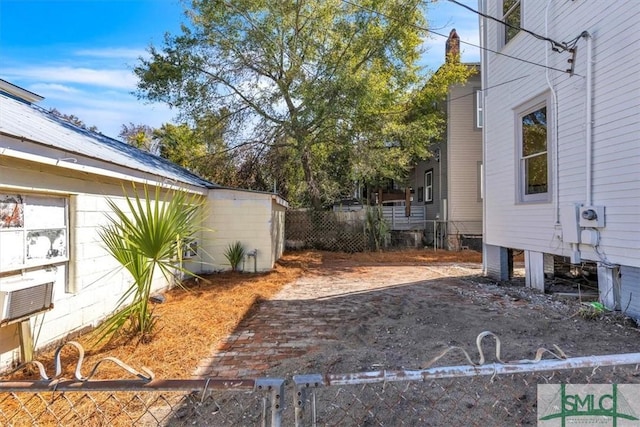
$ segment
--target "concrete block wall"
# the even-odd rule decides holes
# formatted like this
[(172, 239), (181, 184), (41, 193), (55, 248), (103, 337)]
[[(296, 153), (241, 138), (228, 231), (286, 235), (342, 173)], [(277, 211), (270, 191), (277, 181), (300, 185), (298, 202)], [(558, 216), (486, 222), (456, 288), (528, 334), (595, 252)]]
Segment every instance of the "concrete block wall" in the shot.
[[(55, 308), (30, 319), (36, 349), (58, 342), (76, 331), (95, 326), (113, 312), (122, 294), (133, 282), (131, 277), (109, 254), (102, 243), (98, 233), (101, 226), (107, 223), (106, 215), (109, 210), (107, 198), (113, 199), (125, 207), (121, 184), (117, 182), (94, 182), (72, 176), (60, 176), (43, 169), (35, 171), (24, 168), (13, 168), (0, 164), (2, 179), (0, 186), (2, 192), (21, 193), (10, 185), (26, 181), (43, 187), (31, 186), (31, 193), (44, 196), (65, 197), (68, 207), (69, 261), (42, 267), (53, 270), (55, 276), (53, 302)], [(0, 370), (9, 368), (20, 355), (17, 323), (0, 327)], [(168, 283), (161, 274), (157, 274), (153, 289), (157, 290), (167, 287)], [(3, 190), (2, 185), (9, 187)]]
[[(221, 189), (215, 189), (210, 192), (209, 199), (209, 214), (205, 223), (207, 228), (212, 233), (213, 239), (203, 243), (206, 259), (205, 266), (210, 266), (215, 270), (229, 270), (230, 266), (226, 259), (224, 254), (229, 245), (237, 241), (241, 243), (247, 252), (257, 248), (256, 271), (267, 271), (271, 269), (275, 260), (272, 238), (273, 223), (274, 217), (272, 213), (272, 198), (270, 194), (244, 191)], [(245, 271), (253, 272), (253, 259), (247, 259), (245, 266)]]

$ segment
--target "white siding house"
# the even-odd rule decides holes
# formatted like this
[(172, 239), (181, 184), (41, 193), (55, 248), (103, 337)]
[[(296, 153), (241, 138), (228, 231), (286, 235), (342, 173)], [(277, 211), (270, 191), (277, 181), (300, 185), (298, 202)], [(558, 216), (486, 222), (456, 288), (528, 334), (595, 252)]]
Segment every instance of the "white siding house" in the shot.
[(486, 19), (481, 20), (482, 64), (485, 121), (484, 132), (484, 217), (485, 267), (488, 274), (502, 280), (508, 276), (508, 248), (525, 250), (526, 284), (543, 290), (545, 272), (551, 269), (552, 255), (567, 257), (574, 265), (586, 261), (597, 263), (600, 300), (610, 308), (618, 308), (640, 317), (640, 180), (640, 1), (588, 1), (480, 0), (480, 8), (490, 16), (512, 23), (535, 34)]
[[(197, 237), (198, 255), (186, 266), (196, 272), (228, 269), (223, 253), (229, 243), (240, 240), (247, 250), (259, 249), (247, 271), (259, 270), (268, 271), (282, 254), (285, 201), (271, 194), (223, 188), (206, 181), (167, 161), (110, 138), (71, 125), (35, 105), (42, 98), (0, 79), (0, 372), (26, 356), (20, 343), (35, 338), (35, 348), (58, 342), (70, 334), (96, 325), (114, 310), (122, 292), (130, 285), (131, 279), (109, 255), (99, 239), (98, 230), (107, 221), (108, 199), (123, 204), (123, 188), (132, 191), (132, 184), (158, 186), (165, 190), (179, 188), (201, 197), (206, 202), (204, 231)], [(170, 285), (161, 276), (155, 285), (156, 292)]]

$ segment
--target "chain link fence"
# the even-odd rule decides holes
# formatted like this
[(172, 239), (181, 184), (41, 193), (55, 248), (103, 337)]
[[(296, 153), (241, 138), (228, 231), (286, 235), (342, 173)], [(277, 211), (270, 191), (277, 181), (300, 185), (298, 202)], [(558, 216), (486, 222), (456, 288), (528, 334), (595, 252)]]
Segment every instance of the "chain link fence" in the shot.
[[(482, 221), (454, 221), (426, 220), (419, 218), (398, 216), (397, 212), (390, 215), (386, 211), (396, 208), (404, 211), (404, 207), (381, 207), (374, 206), (352, 211), (287, 210), (285, 217), (285, 236), (286, 248), (290, 250), (311, 249), (348, 252), (352, 253), (391, 247), (430, 247), (434, 249), (459, 250), (468, 249), (482, 251)], [(380, 218), (375, 215), (377, 209), (381, 209)]]
[(284, 380), (264, 378), (255, 380), (235, 379), (151, 380), (119, 380), (59, 381), (54, 383), (47, 381), (0, 382), (0, 425), (7, 426), (188, 426), (194, 425), (237, 426), (241, 425), (270, 426), (280, 426), (284, 392)]
[[(296, 389), (295, 414), (295, 426), (451, 426), (506, 427), (536, 425), (542, 415), (538, 410), (538, 384), (640, 384), (640, 371), (637, 366), (603, 366), (608, 362), (603, 358), (566, 359), (557, 363), (514, 365), (493, 364), (482, 367), (472, 366), (446, 367), (415, 371), (357, 373), (344, 375), (302, 375), (293, 377)], [(608, 425), (607, 420), (600, 418), (597, 424)], [(635, 354), (634, 363), (640, 362), (640, 354)]]
[(478, 251), (482, 251), (482, 221), (452, 221), (426, 220), (424, 223), (424, 240), (425, 246), (435, 249), (443, 249), (455, 251), (469, 249)]
[[(551, 421), (576, 422), (569, 412), (558, 412), (558, 407), (564, 408), (565, 401), (552, 402), (545, 408), (538, 407), (540, 384), (640, 384), (640, 353), (568, 358), (560, 351), (537, 350), (536, 359), (505, 362), (500, 359), (500, 341), (492, 333), (484, 333), (477, 339), (480, 361), (474, 363), (468, 354), (459, 348), (450, 348), (420, 370), (358, 372), (342, 374), (331, 373), (296, 375), (288, 382), (281, 378), (160, 380), (151, 378), (113, 380), (100, 380), (76, 376), (74, 380), (53, 379), (0, 381), (0, 425), (7, 426), (259, 426), (395, 426), (402, 425), (449, 426), (509, 426), (536, 425), (545, 414)], [(613, 406), (600, 403), (599, 424), (606, 424), (608, 418), (640, 418), (640, 404), (635, 395), (622, 396), (613, 399)], [(496, 338), (496, 362), (486, 363), (479, 342), (488, 334)], [(469, 364), (432, 367), (447, 353), (454, 350), (463, 352)], [(577, 402), (586, 409), (591, 409), (589, 400), (580, 398)]]

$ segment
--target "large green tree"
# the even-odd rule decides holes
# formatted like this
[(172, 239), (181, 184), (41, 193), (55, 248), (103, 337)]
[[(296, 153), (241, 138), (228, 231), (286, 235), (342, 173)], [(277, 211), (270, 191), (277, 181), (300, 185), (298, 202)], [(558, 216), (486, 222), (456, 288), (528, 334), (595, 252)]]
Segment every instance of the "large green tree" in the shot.
[[(426, 24), (420, 0), (360, 0), (356, 3), (344, 0), (307, 1), (303, 0), (193, 0), (187, 14), (190, 20), (179, 35), (167, 35), (163, 48), (151, 47), (149, 59), (142, 59), (135, 71), (139, 78), (139, 96), (155, 101), (163, 101), (178, 109), (189, 120), (199, 120), (215, 111), (225, 110), (230, 132), (224, 136), (231, 147), (253, 146), (253, 154), (265, 165), (271, 165), (271, 176), (262, 176), (262, 181), (285, 181), (293, 201), (319, 207), (337, 195), (356, 178), (402, 172), (414, 157), (425, 157), (430, 140), (412, 118), (420, 110), (421, 76), (417, 65)], [(361, 158), (372, 162), (363, 167)], [(394, 162), (398, 167), (387, 168)]]
[(239, 181), (237, 169), (242, 159), (234, 156), (224, 140), (225, 126), (224, 111), (216, 114), (210, 114), (199, 119), (192, 124), (186, 123), (177, 124), (165, 123), (159, 128), (155, 129), (147, 125), (137, 124), (122, 125), (119, 137), (127, 143), (143, 150), (156, 154), (190, 170), (204, 178), (221, 185), (247, 187), (246, 183)]

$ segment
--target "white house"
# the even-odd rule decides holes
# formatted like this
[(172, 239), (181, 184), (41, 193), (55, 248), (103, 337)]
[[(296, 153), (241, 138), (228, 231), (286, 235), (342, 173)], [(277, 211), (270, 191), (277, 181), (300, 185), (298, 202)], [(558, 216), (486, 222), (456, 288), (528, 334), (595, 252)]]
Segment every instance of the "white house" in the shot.
[[(35, 105), (41, 97), (0, 79), (0, 371), (27, 357), (29, 350), (57, 342), (72, 333), (95, 325), (113, 311), (121, 294), (131, 284), (131, 279), (108, 254), (98, 236), (98, 229), (107, 222), (108, 198), (118, 203), (124, 202), (123, 188), (131, 191), (132, 184), (158, 186), (166, 190), (179, 188), (201, 197), (205, 203), (204, 231), (196, 238), (198, 254), (190, 259), (186, 267), (197, 273), (229, 269), (223, 253), (229, 244), (239, 240), (252, 255), (245, 263), (246, 272), (270, 270), (283, 251), (285, 201), (273, 194), (223, 188), (202, 179), (168, 161), (105, 136), (76, 127)], [(171, 285), (161, 277), (155, 285), (156, 291)]]
[(526, 284), (543, 290), (545, 272), (552, 272), (554, 256), (566, 257), (572, 264), (597, 263), (600, 300), (610, 308), (618, 308), (636, 317), (640, 316), (640, 1), (590, 1), (480, 0), (480, 9), (488, 15), (511, 26), (489, 19), (481, 19), (482, 67), (485, 121), (484, 132), (484, 253), (486, 274), (503, 280), (509, 276), (509, 249), (525, 250)]
[[(481, 185), (482, 153), (482, 104), (478, 102), (481, 92), (480, 63), (464, 63), (476, 71), (464, 84), (457, 84), (450, 87), (443, 107), (446, 113), (446, 131), (445, 138), (431, 148), (433, 156), (427, 160), (419, 162), (411, 173), (410, 184), (414, 190), (413, 207), (425, 207), (426, 226), (424, 231), (428, 245), (455, 250), (476, 243), (479, 251), (482, 232), (482, 208)], [(459, 37), (454, 29), (450, 34), (447, 44), (446, 54), (449, 60), (459, 58)]]

